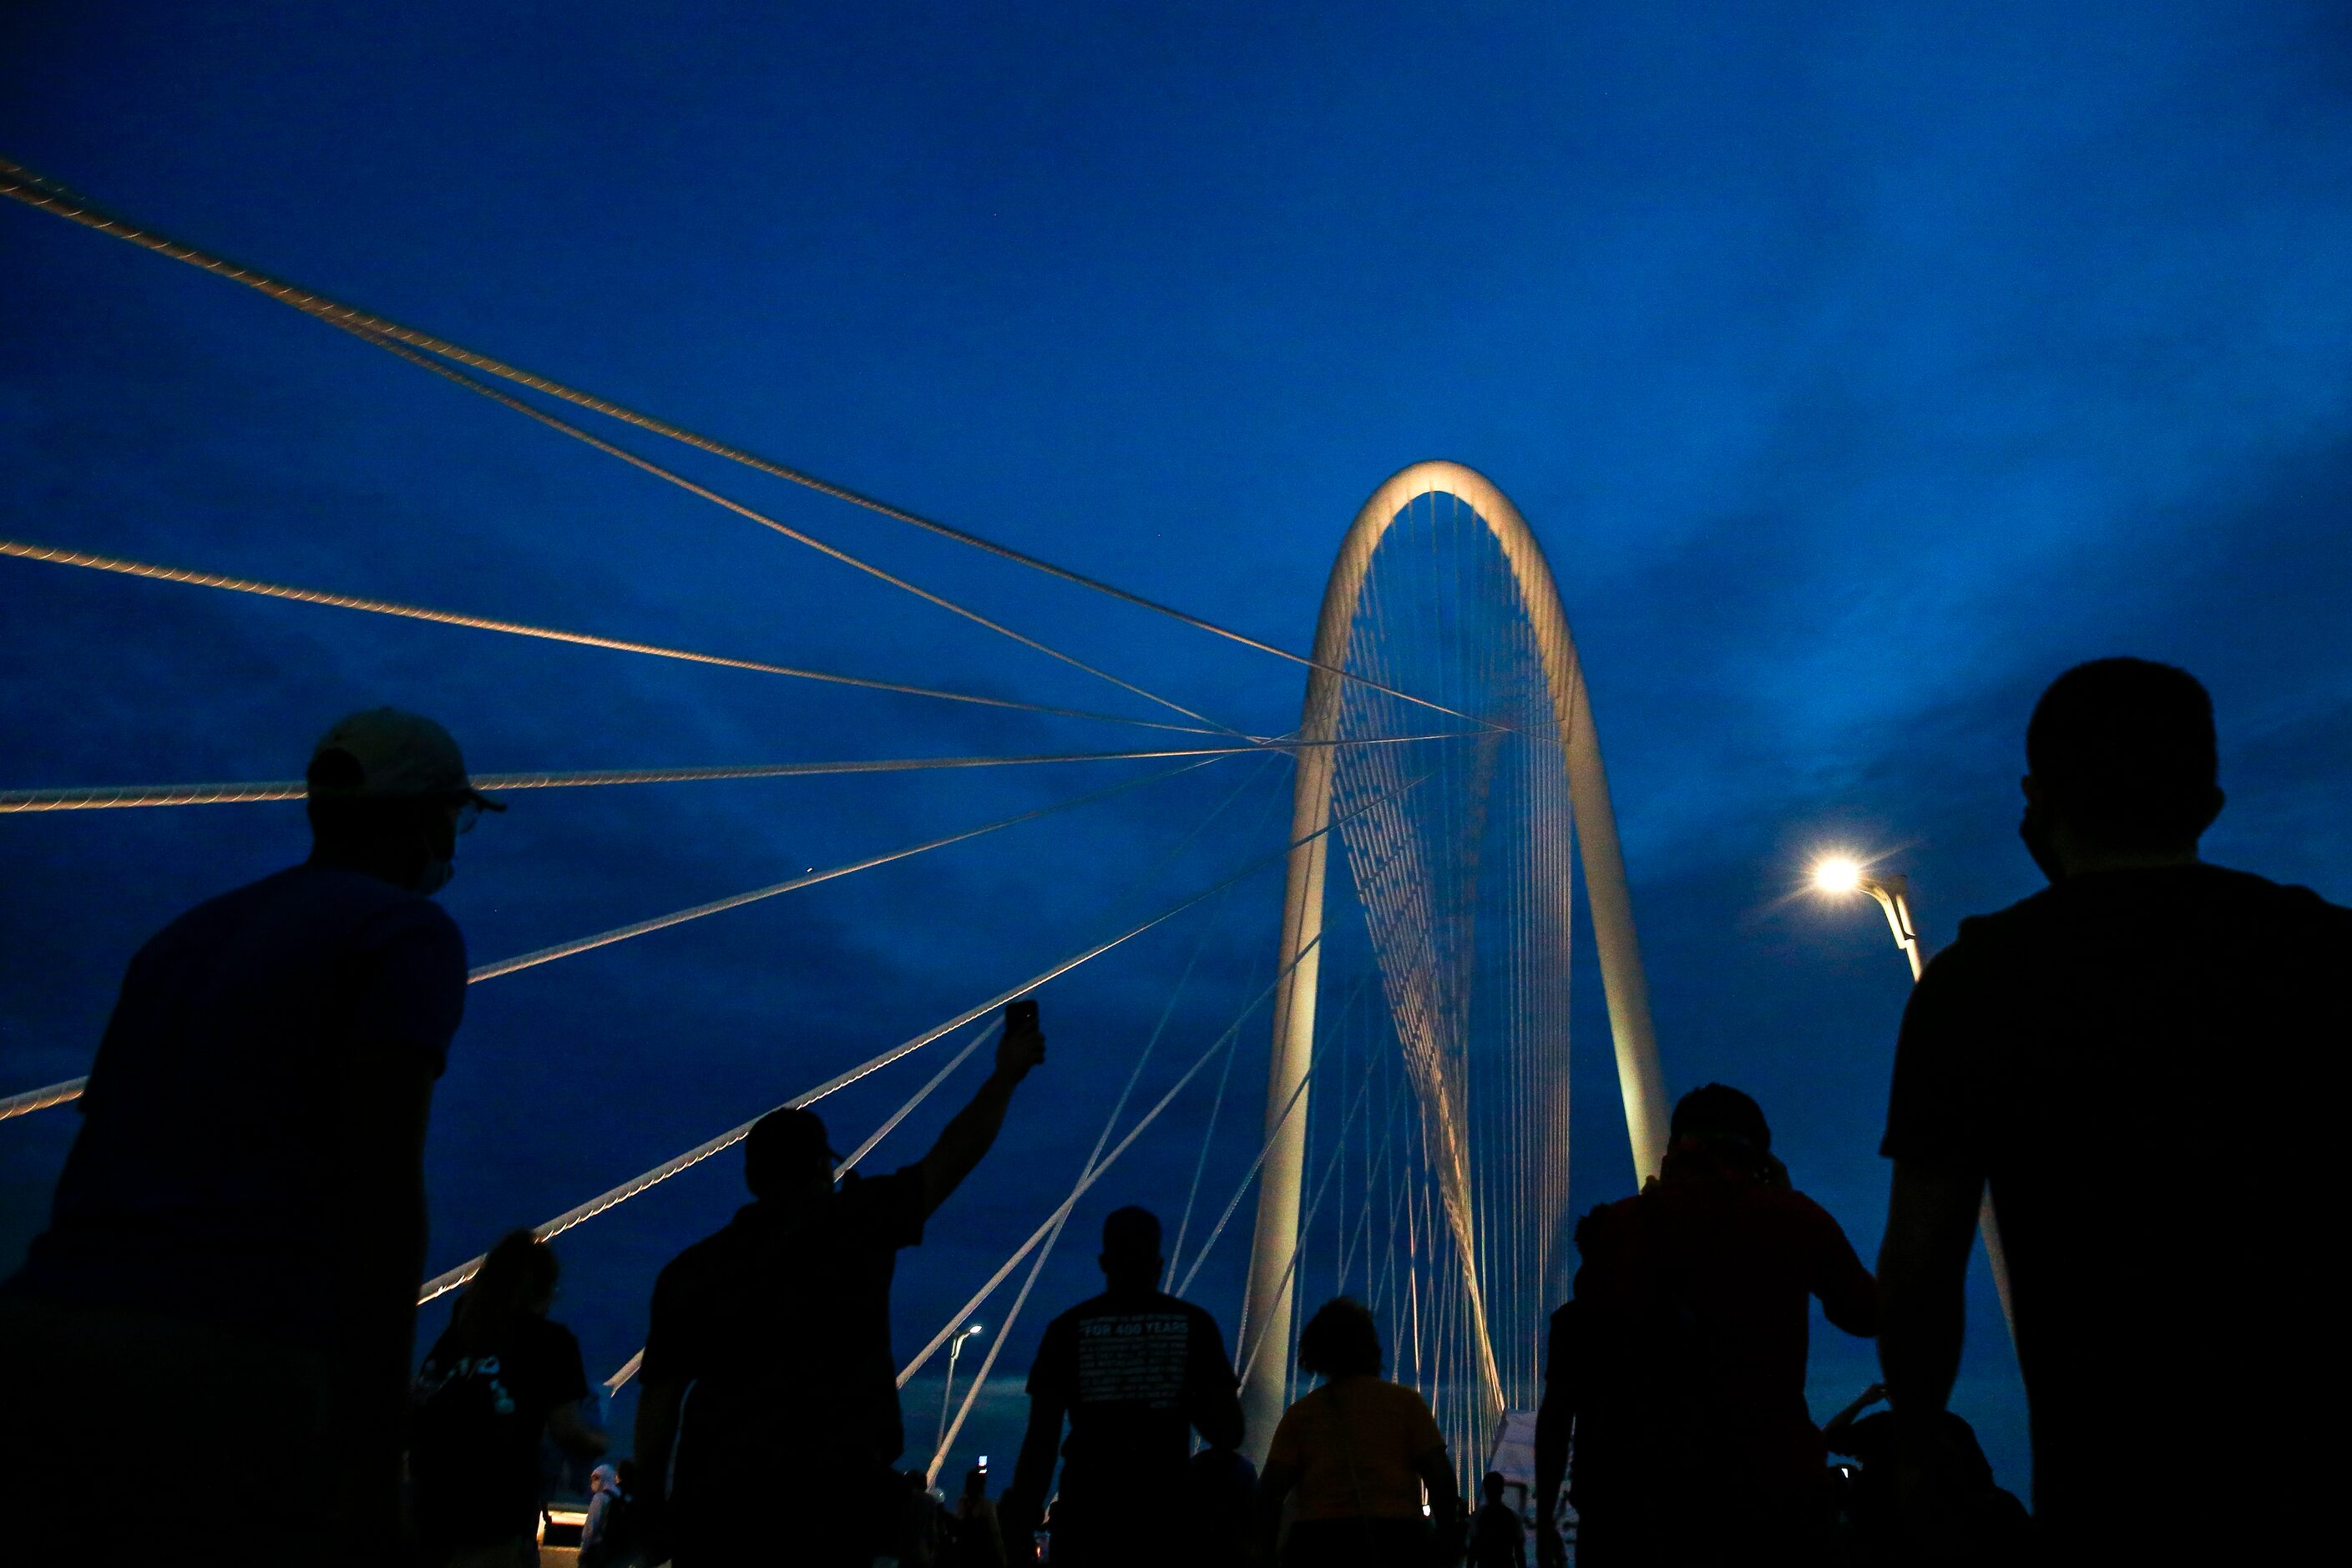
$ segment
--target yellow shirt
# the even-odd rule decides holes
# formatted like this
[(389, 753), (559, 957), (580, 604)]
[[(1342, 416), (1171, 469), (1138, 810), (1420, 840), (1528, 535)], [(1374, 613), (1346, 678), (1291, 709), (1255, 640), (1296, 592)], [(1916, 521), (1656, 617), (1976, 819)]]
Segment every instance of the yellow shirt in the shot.
[(1422, 1518), (1423, 1485), (1415, 1460), (1444, 1452), (1444, 1442), (1428, 1406), (1414, 1390), (1373, 1376), (1359, 1375), (1341, 1378), (1299, 1398), (1282, 1415), (1268, 1452), (1268, 1468), (1297, 1468), (1299, 1477), (1291, 1495), (1297, 1520)]

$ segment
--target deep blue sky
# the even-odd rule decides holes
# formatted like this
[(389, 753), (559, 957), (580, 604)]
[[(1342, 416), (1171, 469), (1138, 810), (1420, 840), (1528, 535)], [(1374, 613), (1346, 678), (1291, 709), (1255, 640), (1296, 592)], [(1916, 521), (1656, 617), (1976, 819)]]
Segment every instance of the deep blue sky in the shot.
[[(2124, 650), (2186, 663), (2215, 689), (2231, 799), (2211, 857), (2352, 895), (2351, 657), (2352, 30), (2332, 5), (1714, 4), (1342, 7), (405, 5), (16, 7), (0, 70), (0, 149), (170, 233), (1297, 647), (1341, 528), (1381, 477), (1424, 456), (1471, 462), (1513, 494), (1549, 549), (1589, 668), (1647, 952), (1670, 1090), (1720, 1078), (1763, 1099), (1794, 1175), (1871, 1251), (1885, 1204), (1875, 1141), (1905, 974), (1874, 913), (1791, 897), (1804, 855), (1835, 841), (1908, 871), (1929, 942), (2037, 882), (2011, 834), (2022, 719), (2040, 683), (2074, 659)], [(0, 513), (11, 536), (661, 641), (1100, 707), (1118, 694), (866, 583), (246, 291), (14, 205), (0, 213)], [(1270, 835), (1214, 831), (1172, 867), (1154, 862), (1241, 775), (1226, 763), (1068, 819), (478, 988), (435, 1114), (436, 1268), (774, 1101), (1241, 860)], [(386, 700), (442, 716), (485, 771), (1101, 747), (1150, 732), (959, 710), (0, 561), (0, 786), (290, 776), (334, 713)], [(478, 959), (498, 957), (1076, 791), (1071, 774), (537, 793), (470, 840), (448, 901)], [(83, 1071), (128, 953), (170, 913), (299, 852), (296, 808), (242, 805), (0, 821), (0, 1089)], [(1087, 970), (1047, 996), (1055, 1058), (1018, 1101), (1008, 1147), (901, 1270), (898, 1337), (917, 1344), (1063, 1186), (1203, 923)], [(1295, 722), (1298, 672), (718, 464), (693, 472), (1220, 717), (1273, 731)], [(730, 1160), (568, 1237), (565, 1304), (599, 1375), (633, 1348), (653, 1269), (735, 1202)], [(1233, 895), (1175, 1027), (1186, 1060), (1244, 999), (1279, 899), (1271, 878)], [(1575, 1206), (1631, 1189), (1593, 984), (1580, 1012)], [(35, 1228), (72, 1124), (57, 1111), (0, 1128), (0, 1267)], [(1981, 1289), (1959, 1404), (2021, 1491), (2026, 1451), (2014, 1374)], [(1205, 1108), (1193, 1098), (1080, 1215), (1182, 1187)], [(1869, 1378), (1868, 1349), (1826, 1336), (1815, 1359), (1818, 1415)], [(911, 1067), (827, 1108), (855, 1137), (915, 1082)], [(1073, 1246), (1040, 1283), (1039, 1309), (1087, 1289), (1091, 1246)], [(1239, 1248), (1227, 1247), (1200, 1292), (1232, 1330)], [(1009, 1450), (1010, 1404), (974, 1436)], [(1256, 1025), (1235, 1082), (1264, 1070)]]

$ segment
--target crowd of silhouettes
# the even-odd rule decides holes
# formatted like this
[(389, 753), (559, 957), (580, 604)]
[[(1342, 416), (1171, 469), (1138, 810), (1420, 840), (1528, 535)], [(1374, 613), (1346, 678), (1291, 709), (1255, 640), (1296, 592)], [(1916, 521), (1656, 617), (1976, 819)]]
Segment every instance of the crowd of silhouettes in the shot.
[[(905, 1459), (889, 1301), (898, 1260), (997, 1139), (1016, 1088), (1045, 1056), (1034, 1002), (1009, 1006), (991, 1074), (920, 1160), (885, 1175), (845, 1174), (818, 1116), (795, 1108), (761, 1118), (744, 1142), (749, 1205), (662, 1269), (650, 1305), (631, 1458), (592, 1471), (581, 1563), (1003, 1568), (1025, 1563), (1142, 1568), (1523, 1568), (1575, 1559), (1588, 1568), (2276, 1561), (2324, 1536), (2325, 1443), (2274, 1447), (2265, 1507), (2196, 1478), (2221, 1433), (2290, 1431), (2337, 1393), (2323, 1226), (2352, 1010), (2344, 979), (2352, 914), (2309, 891), (2203, 863), (2198, 846), (2222, 806), (2210, 699), (2183, 670), (2121, 658), (2073, 668), (2047, 689), (2027, 724), (2022, 842), (2050, 886), (2011, 908), (1965, 922), (1915, 989), (1897, 1037), (1882, 1153), (1894, 1164), (1887, 1226), (1874, 1277), (1828, 1212), (1793, 1187), (1757, 1101), (1719, 1083), (1681, 1097), (1659, 1172), (1578, 1223), (1573, 1293), (1550, 1320), (1530, 1490), (1488, 1472), (1475, 1514), (1423, 1396), (1391, 1379), (1372, 1314), (1344, 1296), (1321, 1305), (1298, 1334), (1300, 1393), (1271, 1432), (1246, 1433), (1226, 1339), (1209, 1312), (1165, 1292), (1159, 1219), (1130, 1205), (1103, 1222), (1103, 1291), (1050, 1321), (1029, 1371), (1027, 1434), (1001, 1505), (975, 1467), (951, 1506)], [(410, 1363), (425, 1233), (420, 1159), (430, 1099), (464, 1007), (464, 942), (431, 896), (453, 873), (457, 837), (484, 808), (452, 739), (431, 721), (387, 709), (352, 715), (320, 741), (309, 771), (310, 858), (181, 915), (132, 958), (94, 1066), (49, 1224), (0, 1297), (13, 1373), (0, 1402), (0, 1504), (13, 1563), (86, 1565), (143, 1560), (196, 1521), (255, 1565), (348, 1561), (473, 1568), (537, 1562), (551, 1453), (583, 1465), (610, 1449), (573, 1335), (551, 1318), (560, 1265), (544, 1239), (520, 1230), (493, 1247), (419, 1365)], [(1980, 1210), (1999, 1227), (2032, 1423), (2033, 1510), (2002, 1489), (1950, 1398), (1964, 1342), (1963, 1280)], [(1817, 1427), (1804, 1400), (1812, 1302), (1838, 1330), (1876, 1340), (1885, 1379)], [(138, 1422), (165, 1433), (198, 1408), (225, 1465), (129, 1467)]]

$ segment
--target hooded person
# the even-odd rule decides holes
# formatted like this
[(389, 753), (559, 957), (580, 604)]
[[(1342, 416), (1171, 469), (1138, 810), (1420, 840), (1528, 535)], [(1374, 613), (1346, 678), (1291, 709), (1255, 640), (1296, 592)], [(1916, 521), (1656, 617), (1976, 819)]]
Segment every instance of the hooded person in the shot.
[(1828, 1526), (1825, 1450), (1804, 1400), (1811, 1298), (1818, 1296), (1832, 1324), (1865, 1338), (1877, 1329), (1876, 1287), (1833, 1217), (1789, 1184), (1760, 1107), (1739, 1089), (1709, 1083), (1676, 1103), (1661, 1174), (1638, 1195), (1594, 1209), (1578, 1225), (1575, 1296), (1553, 1319), (1538, 1429), (1538, 1547), (1548, 1559), (1556, 1552), (1555, 1499), (1566, 1471), (1572, 1428), (1579, 1559), (1590, 1568), (1622, 1563), (1722, 1563), (1803, 1562)]

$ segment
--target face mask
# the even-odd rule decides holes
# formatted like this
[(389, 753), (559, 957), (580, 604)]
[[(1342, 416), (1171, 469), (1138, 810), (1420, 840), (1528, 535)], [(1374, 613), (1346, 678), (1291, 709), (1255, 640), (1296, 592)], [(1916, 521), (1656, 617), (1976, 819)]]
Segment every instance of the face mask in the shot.
[(2029, 803), (2023, 811), (2018, 829), (2019, 836), (2036, 865), (2053, 884), (2063, 879), (2063, 869), (2053, 847), (2047, 823), (2042, 814), (2035, 805)]

